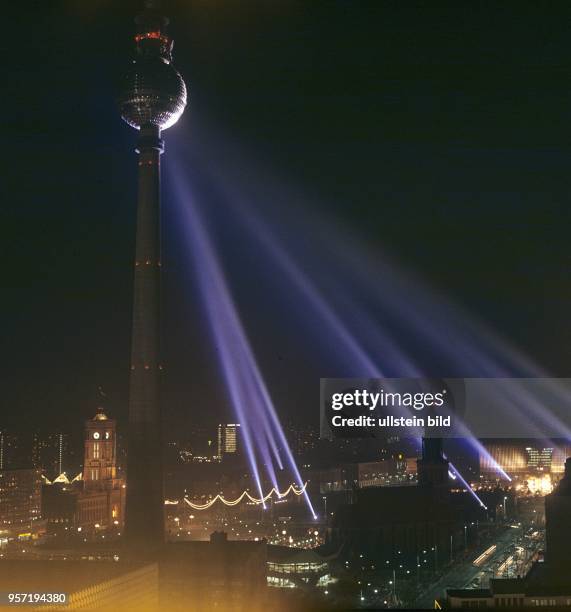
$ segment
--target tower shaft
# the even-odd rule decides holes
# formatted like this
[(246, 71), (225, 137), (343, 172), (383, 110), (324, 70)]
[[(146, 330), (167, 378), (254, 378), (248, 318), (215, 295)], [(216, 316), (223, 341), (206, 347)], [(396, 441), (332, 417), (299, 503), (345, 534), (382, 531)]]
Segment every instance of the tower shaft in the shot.
[(157, 548), (164, 540), (164, 501), (161, 432), (160, 383), (160, 162), (163, 145), (158, 127), (150, 125), (141, 127), (138, 145), (138, 195), (131, 359), (129, 407), (129, 433), (125, 535), (130, 547), (140, 549)]
[(164, 497), (162, 455), (160, 392), (160, 156), (163, 151), (161, 131), (175, 124), (184, 111), (187, 101), (186, 86), (181, 76), (172, 64), (173, 41), (167, 34), (168, 18), (160, 14), (156, 2), (147, 1), (145, 10), (136, 17), (135, 56), (125, 74), (119, 97), (121, 116), (130, 126), (140, 130), (137, 150), (138, 156), (138, 197), (131, 356), (129, 411), (129, 428), (125, 530), (125, 539), (131, 552), (153, 552), (164, 542)]

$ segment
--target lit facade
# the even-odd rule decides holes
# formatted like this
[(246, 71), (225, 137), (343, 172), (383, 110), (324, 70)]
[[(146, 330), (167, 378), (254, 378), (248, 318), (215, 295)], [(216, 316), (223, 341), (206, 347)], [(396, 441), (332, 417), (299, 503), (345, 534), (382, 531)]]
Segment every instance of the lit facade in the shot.
[(0, 471), (0, 538), (9, 539), (16, 537), (30, 537), (41, 517), (41, 474), (39, 470), (33, 469), (21, 469), (19, 470), (6, 470)]
[(117, 460), (117, 440), (116, 421), (108, 417), (100, 407), (93, 418), (86, 420), (84, 430), (84, 452), (83, 471), (75, 478), (69, 479), (63, 474), (51, 481), (44, 478), (42, 498), (42, 516), (46, 519), (49, 531), (54, 532), (71, 527), (82, 531), (87, 534), (108, 529), (120, 530), (124, 522), (125, 494), (125, 480), (118, 475)]
[(571, 447), (565, 444), (554, 444), (549, 446), (523, 441), (516, 443), (510, 440), (500, 441), (496, 440), (492, 442), (482, 442), (489, 455), (480, 454), (480, 472), (482, 476), (497, 475), (496, 464), (500, 465), (505, 472), (512, 476), (522, 476), (537, 473), (548, 473), (558, 475), (563, 473), (565, 460), (571, 453)]
[(78, 494), (76, 507), (75, 526), (87, 530), (96, 530), (112, 528), (120, 529), (124, 521), (125, 495), (125, 484), (123, 479), (117, 477), (116, 453), (116, 421), (109, 418), (100, 407), (94, 417), (86, 421), (84, 433), (84, 453), (83, 490)]
[(218, 451), (218, 456), (221, 460), (225, 455), (238, 453), (238, 429), (241, 424), (219, 424), (217, 433)]
[(379, 487), (411, 484), (415, 484), (417, 479), (416, 470), (416, 458), (414, 464), (415, 468), (414, 472), (409, 471), (406, 458), (398, 458), (369, 462), (349, 463), (327, 469), (317, 470), (312, 473), (312, 480), (319, 482), (319, 493), (323, 494), (344, 491), (351, 491), (357, 488)]
[(62, 432), (52, 432), (44, 434), (38, 432), (34, 432), (32, 440), (32, 461), (33, 467), (40, 469), (44, 475), (50, 478), (56, 477), (65, 471), (69, 457), (69, 434)]
[(13, 469), (28, 467), (23, 465), (21, 460), (24, 453), (21, 437), (7, 430), (0, 430), (0, 470)]
[(330, 577), (330, 561), (334, 560), (337, 555), (323, 555), (314, 549), (304, 549), (273, 545), (269, 545), (267, 566), (268, 578), (268, 586), (286, 588), (308, 588), (327, 582)]
[(109, 482), (116, 478), (116, 421), (108, 418), (100, 407), (93, 419), (87, 421), (85, 425), (83, 478), (85, 489), (102, 488), (107, 487)]

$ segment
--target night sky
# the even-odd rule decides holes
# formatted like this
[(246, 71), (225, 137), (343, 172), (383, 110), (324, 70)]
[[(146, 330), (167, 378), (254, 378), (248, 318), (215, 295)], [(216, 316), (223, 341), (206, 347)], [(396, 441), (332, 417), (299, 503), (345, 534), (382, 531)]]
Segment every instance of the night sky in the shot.
[[(340, 1), (220, 2), (197, 0), (164, 3), (173, 20), (175, 63), (189, 85), (190, 107), (174, 130), (193, 132), (193, 125), (209, 126), (241, 145), (252, 159), (259, 159), (369, 243), (378, 244), (501, 333), (555, 375), (569, 376), (571, 291), (569, 277), (571, 99), (569, 93), (571, 54), (571, 7), (566, 3), (449, 3)], [(137, 2), (53, 1), (12, 5), (4, 16), (3, 128), (3, 171), (0, 217), (2, 260), (2, 424), (55, 423), (64, 427), (94, 412), (99, 385), (106, 390), (109, 409), (121, 419), (126, 415), (136, 188), (135, 132), (122, 123), (115, 106), (116, 82), (129, 58)], [(223, 414), (223, 400), (207, 389), (215, 384), (215, 369), (197, 318), (194, 329), (178, 306), (177, 282), (184, 266), (174, 249), (166, 245), (165, 309), (176, 317), (167, 326), (168, 334), (188, 333), (188, 343), (165, 338), (170, 418), (198, 419), (213, 400), (212, 414)], [(193, 388), (190, 372), (200, 379)]]

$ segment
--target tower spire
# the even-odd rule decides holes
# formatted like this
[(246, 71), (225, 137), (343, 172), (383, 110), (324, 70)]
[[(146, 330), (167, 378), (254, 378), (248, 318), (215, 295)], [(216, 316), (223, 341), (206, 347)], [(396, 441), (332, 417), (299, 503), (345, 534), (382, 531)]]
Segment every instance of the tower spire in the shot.
[(125, 536), (131, 550), (156, 549), (164, 540), (164, 504), (162, 458), (160, 393), (160, 158), (164, 148), (161, 131), (173, 125), (181, 115), (186, 105), (186, 88), (182, 78), (171, 62), (172, 41), (167, 34), (168, 20), (155, 10), (157, 3), (147, 1), (145, 11), (136, 18), (135, 58), (125, 77), (119, 100), (122, 118), (130, 125), (140, 131), (136, 150), (138, 154), (138, 197), (131, 350), (126, 515)]

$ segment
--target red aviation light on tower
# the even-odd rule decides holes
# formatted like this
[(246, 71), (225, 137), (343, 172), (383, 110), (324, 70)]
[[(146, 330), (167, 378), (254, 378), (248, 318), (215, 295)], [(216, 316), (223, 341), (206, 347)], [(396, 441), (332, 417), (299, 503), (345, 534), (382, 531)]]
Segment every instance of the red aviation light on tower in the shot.
[(162, 36), (160, 31), (150, 31), (152, 32), (148, 32), (141, 34), (137, 34), (134, 38), (136, 42), (139, 42), (144, 39), (158, 39), (166, 41), (164, 42), (168, 41), (168, 37), (164, 36)]
[(164, 130), (173, 125), (180, 118), (187, 104), (187, 91), (183, 79), (172, 63), (172, 55), (173, 41), (166, 33), (169, 20), (158, 11), (154, 2), (146, 2), (146, 10), (136, 18), (137, 32), (134, 37), (135, 51), (133, 59), (125, 73), (119, 94), (119, 105), (122, 119), (136, 129), (152, 127)]
[(134, 36), (138, 55), (153, 55), (159, 57), (164, 63), (169, 64), (172, 60), (172, 53), (173, 41), (159, 28), (154, 29), (146, 29)]
[(164, 149), (161, 131), (175, 124), (184, 110), (187, 102), (186, 86), (181, 76), (172, 63), (172, 39), (166, 35), (168, 19), (159, 12), (157, 0), (145, 0), (145, 9), (136, 19), (137, 28), (134, 55), (125, 73), (119, 94), (119, 105), (121, 116), (126, 123), (140, 131), (136, 150), (138, 154), (138, 196), (135, 264), (134, 276), (129, 401), (129, 430), (125, 526), (125, 538), (131, 553), (156, 551), (164, 542), (164, 478), (162, 460), (160, 377), (160, 261), (161, 257), (160, 212), (160, 156)]

